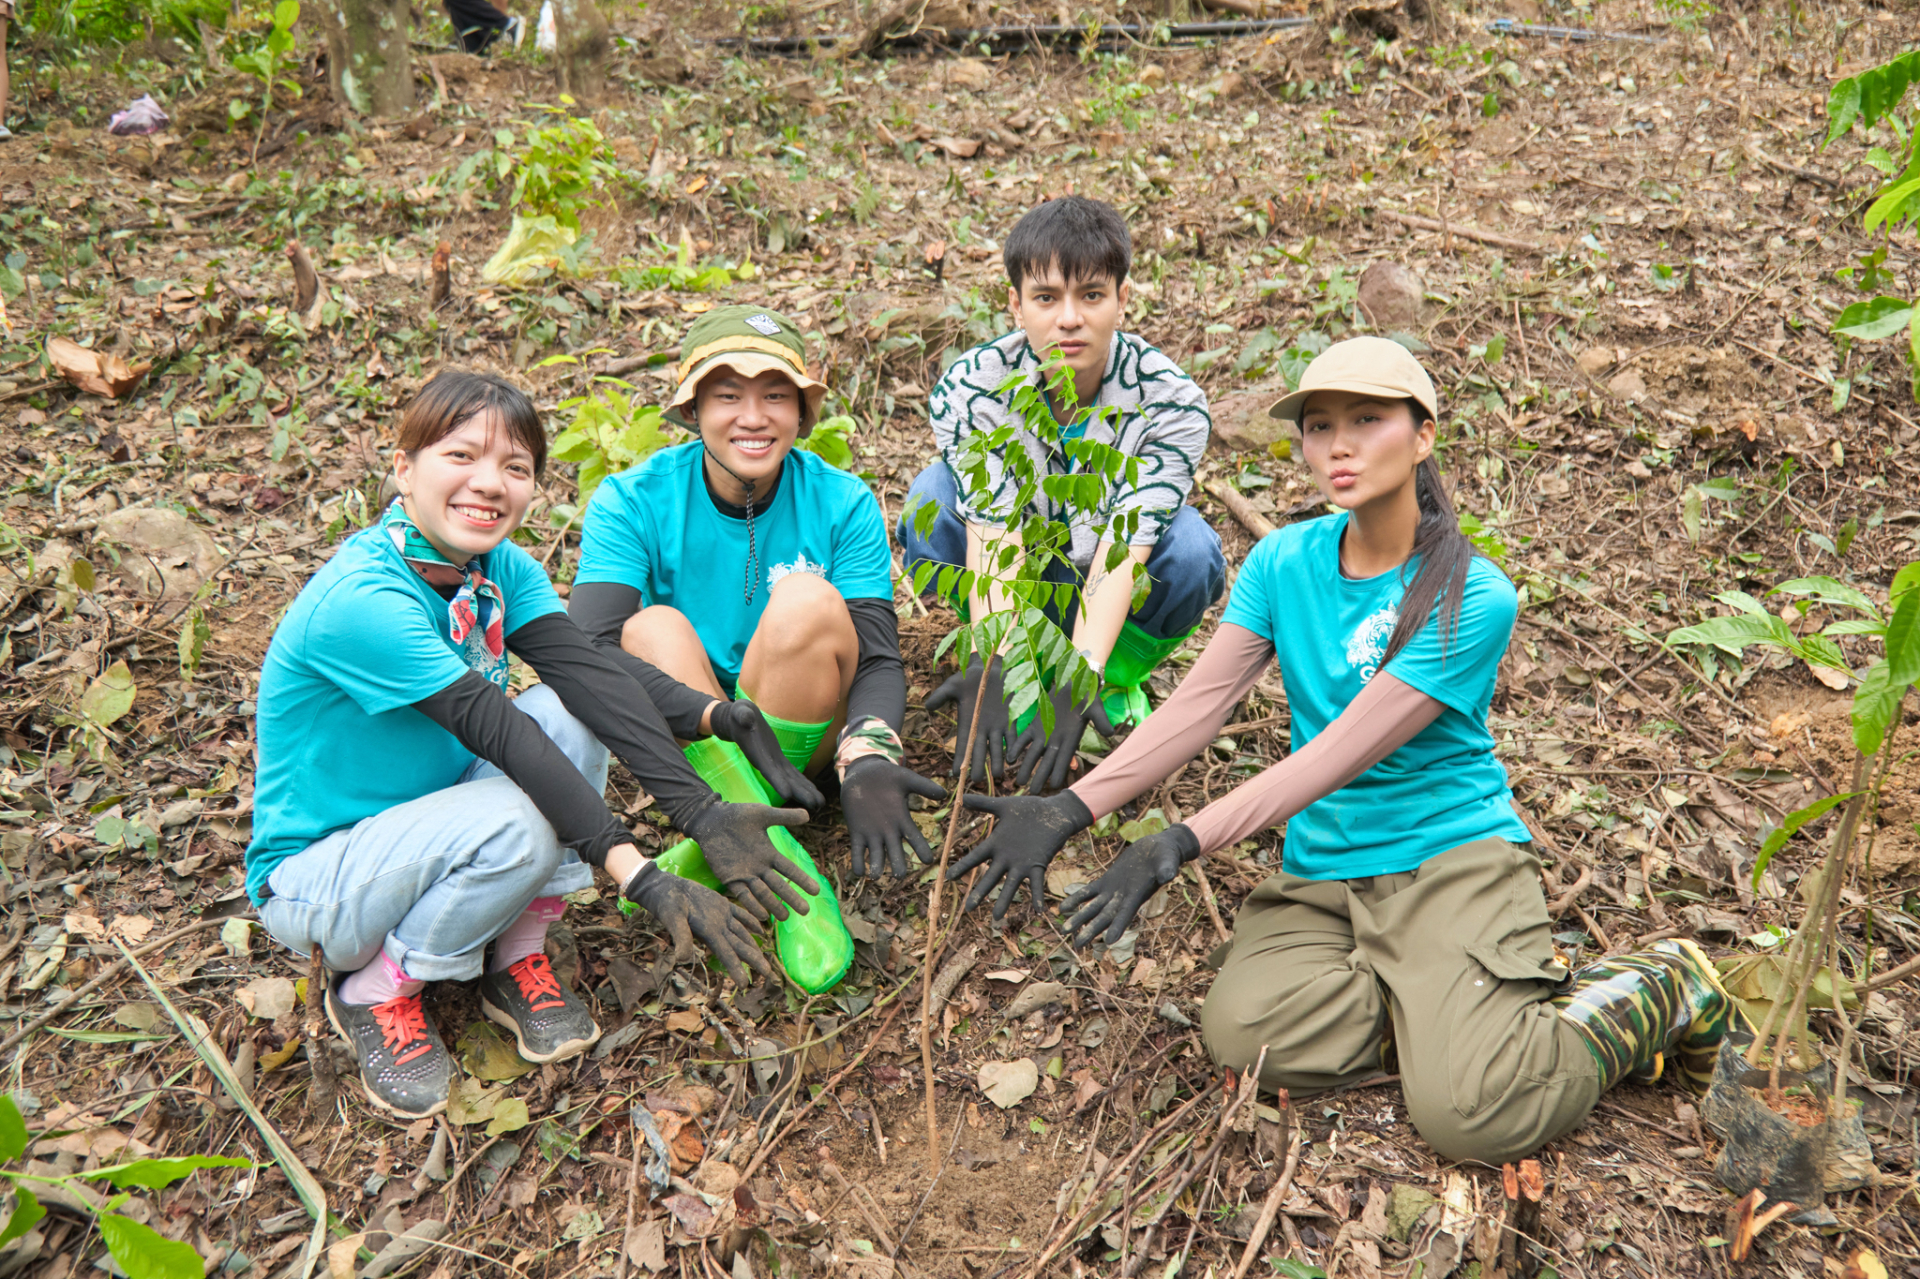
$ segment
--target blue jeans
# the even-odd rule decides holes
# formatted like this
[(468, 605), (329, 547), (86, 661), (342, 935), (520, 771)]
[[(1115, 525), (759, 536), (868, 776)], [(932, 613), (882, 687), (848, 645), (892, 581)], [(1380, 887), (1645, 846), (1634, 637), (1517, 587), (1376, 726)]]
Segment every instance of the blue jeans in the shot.
[[(561, 848), (553, 829), (524, 792), (490, 763), (477, 759), (455, 785), (394, 807), (324, 837), (274, 868), (267, 882), (272, 894), (259, 909), (268, 933), (303, 956), (318, 943), (333, 971), (358, 971), (382, 952), (414, 980), (463, 980), (481, 975), (484, 947), (519, 917), (535, 897), (560, 896), (592, 885), (594, 872), (570, 850)], [(610, 754), (591, 732), (569, 713), (552, 689), (540, 684), (521, 693), (514, 704), (533, 719), (596, 788), (604, 791)]]
[[(1196, 509), (1183, 505), (1175, 514), (1145, 563), (1152, 584), (1147, 599), (1128, 619), (1154, 639), (1170, 638), (1188, 632), (1225, 591), (1226, 566), (1218, 535)], [(966, 566), (966, 526), (957, 509), (957, 486), (954, 475), (943, 460), (936, 460), (916, 477), (909, 490), (897, 530), (905, 571), (910, 578), (920, 563)], [(1064, 560), (1054, 560), (1042, 574), (1047, 581), (1079, 583), (1083, 576)], [(915, 512), (928, 501), (940, 508), (924, 537), (915, 529)], [(1056, 624), (1071, 629), (1053, 607), (1047, 610)]]

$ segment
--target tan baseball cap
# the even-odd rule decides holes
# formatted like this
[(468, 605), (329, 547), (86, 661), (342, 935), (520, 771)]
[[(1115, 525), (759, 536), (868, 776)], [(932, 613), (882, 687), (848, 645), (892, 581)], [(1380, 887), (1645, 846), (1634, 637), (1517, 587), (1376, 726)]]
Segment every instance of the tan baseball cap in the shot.
[(1398, 342), (1383, 337), (1365, 336), (1334, 343), (1308, 365), (1296, 390), (1271, 405), (1269, 416), (1298, 426), (1306, 401), (1314, 392), (1332, 390), (1391, 399), (1413, 398), (1437, 422), (1437, 395), (1431, 379), (1414, 355)]

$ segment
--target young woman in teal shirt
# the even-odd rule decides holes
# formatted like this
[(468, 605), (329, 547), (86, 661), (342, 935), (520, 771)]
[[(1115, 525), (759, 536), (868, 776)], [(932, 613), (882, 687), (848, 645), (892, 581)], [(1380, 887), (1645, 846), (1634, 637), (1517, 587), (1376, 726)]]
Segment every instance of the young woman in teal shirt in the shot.
[(997, 918), (1025, 880), (1038, 907), (1047, 863), (1068, 838), (1165, 779), (1214, 740), (1236, 705), (1275, 658), (1288, 694), (1291, 755), (1186, 820), (1128, 846), (1101, 876), (1063, 903), (1077, 945), (1118, 941), (1141, 905), (1190, 860), (1286, 822), (1283, 869), (1252, 892), (1238, 915), (1233, 943), (1202, 1010), (1203, 1038), (1217, 1062), (1244, 1071), (1261, 1062), (1261, 1083), (1305, 1095), (1377, 1076), (1395, 1046), (1411, 1121), (1443, 1157), (1499, 1164), (1524, 1155), (1581, 1122), (1603, 1090), (1627, 1075), (1656, 1076), (1674, 1052), (1689, 1083), (1702, 1084), (1735, 1011), (1711, 963), (1692, 941), (1673, 941), (1570, 971), (1555, 953), (1539, 873), (1485, 720), (1518, 608), (1512, 583), (1463, 536), (1433, 457), (1438, 401), (1428, 375), (1401, 345), (1363, 337), (1329, 347), (1271, 412), (1299, 426), (1305, 460), (1336, 513), (1288, 527), (1260, 541), (1240, 571), (1218, 630), (1174, 696), (1088, 776), (1051, 799), (967, 797), (967, 805), (997, 815), (993, 832), (951, 871), (956, 877), (986, 866), (967, 905), (1001, 886)]
[[(741, 982), (747, 966), (770, 970), (746, 931), (756, 918), (714, 891), (656, 869), (602, 800), (611, 746), (679, 828), (701, 841), (717, 879), (762, 918), (766, 900), (803, 909), (817, 884), (771, 846), (768, 828), (803, 821), (805, 813), (721, 802), (679, 755), (670, 726), (705, 719), (790, 793), (801, 784), (756, 710), (718, 706), (653, 671), (622, 672), (578, 632), (536, 562), (507, 539), (525, 516), (547, 452), (539, 418), (527, 396), (500, 379), (455, 370), (436, 376), (404, 411), (392, 465), (399, 495), (375, 525), (349, 538), (298, 595), (275, 631), (260, 679), (254, 835), (247, 854), (247, 887), (270, 934), (302, 955), (320, 947), (332, 972), (325, 1003), (335, 1029), (354, 1046), (370, 1100), (404, 1118), (433, 1114), (446, 1105), (452, 1065), (420, 999), (427, 981), (478, 979), (482, 1010), (514, 1032), (523, 1057), (551, 1063), (585, 1051), (600, 1034), (584, 1004), (552, 974), (542, 944), (566, 894), (589, 886), (598, 867), (670, 933), (684, 959), (697, 935)], [(510, 652), (543, 681), (511, 700), (506, 693)]]

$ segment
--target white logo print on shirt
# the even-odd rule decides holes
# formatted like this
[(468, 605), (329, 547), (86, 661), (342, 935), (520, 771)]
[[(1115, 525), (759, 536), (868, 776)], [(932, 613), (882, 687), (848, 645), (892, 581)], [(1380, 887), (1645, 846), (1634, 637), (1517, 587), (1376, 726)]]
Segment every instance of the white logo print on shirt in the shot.
[(1347, 643), (1345, 656), (1351, 666), (1360, 668), (1360, 676), (1363, 683), (1369, 682), (1377, 669), (1397, 620), (1397, 605), (1391, 605), (1377, 611), (1366, 618), (1355, 628)]
[(803, 554), (790, 563), (770, 565), (767, 572), (769, 590), (791, 573), (808, 573), (824, 579), (828, 576), (826, 566), (809, 561)]

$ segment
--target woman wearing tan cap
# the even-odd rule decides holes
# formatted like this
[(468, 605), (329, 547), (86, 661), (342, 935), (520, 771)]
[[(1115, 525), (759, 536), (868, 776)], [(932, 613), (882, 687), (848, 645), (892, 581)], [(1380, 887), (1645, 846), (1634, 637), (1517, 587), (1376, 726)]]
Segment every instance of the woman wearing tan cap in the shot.
[(1701, 1083), (1736, 1011), (1704, 954), (1689, 941), (1668, 942), (1569, 972), (1556, 956), (1537, 867), (1485, 720), (1518, 608), (1513, 584), (1463, 536), (1434, 458), (1438, 396), (1424, 368), (1398, 343), (1368, 336), (1330, 346), (1271, 414), (1299, 426), (1304, 457), (1335, 513), (1288, 526), (1260, 541), (1240, 571), (1219, 629), (1175, 695), (1099, 767), (1058, 797), (1004, 801), (1021, 807), (952, 870), (956, 876), (988, 863), (978, 897), (998, 881), (1043, 883), (1046, 863), (1068, 837), (1162, 781), (1212, 742), (1243, 695), (1277, 658), (1291, 711), (1291, 754), (1182, 823), (1129, 845), (1101, 877), (1064, 902), (1076, 943), (1117, 942), (1143, 902), (1190, 860), (1286, 822), (1283, 869), (1250, 894), (1201, 1017), (1207, 1048), (1220, 1064), (1248, 1070), (1265, 1050), (1262, 1084), (1307, 1095), (1376, 1075), (1395, 1046), (1411, 1121), (1443, 1157), (1500, 1163), (1523, 1155), (1580, 1123), (1604, 1089), (1627, 1075), (1658, 1076), (1666, 1053), (1678, 1052), (1687, 1081)]

